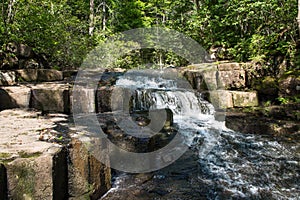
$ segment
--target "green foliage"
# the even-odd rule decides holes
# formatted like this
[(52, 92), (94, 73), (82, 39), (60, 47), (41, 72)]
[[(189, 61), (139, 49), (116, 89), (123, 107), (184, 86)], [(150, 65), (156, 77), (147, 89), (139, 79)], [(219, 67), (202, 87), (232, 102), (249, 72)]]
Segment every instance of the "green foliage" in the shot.
[(289, 99), (287, 98), (282, 97), (278, 97), (277, 99), (280, 103), (281, 104), (288, 104), (289, 103)]
[[(42, 1), (34, 0), (18, 0), (10, 7), (11, 0), (3, 0), (1, 4), (2, 10), (0, 17), (0, 45), (13, 41), (23, 43), (33, 47), (37, 53), (45, 54), (51, 66), (58, 66), (62, 69), (66, 67), (79, 67), (82, 61), (90, 50), (105, 41), (107, 37), (119, 32), (135, 28), (159, 26), (177, 30), (193, 38), (208, 50), (212, 47), (221, 47), (227, 50), (222, 59), (233, 59), (237, 61), (252, 61), (264, 65), (273, 73), (278, 73), (278, 66), (285, 60), (289, 71), (300, 66), (299, 33), (296, 20), (297, 12), (297, 0), (261, 0), (257, 1), (247, 0), (232, 0), (228, 1), (222, 0), (205, 1), (175, 0), (94, 0), (93, 17), (91, 13), (90, 0), (81, 1), (77, 0), (46, 0)], [(165, 63), (174, 63), (178, 65), (187, 64), (183, 59), (171, 52), (166, 52), (154, 50), (144, 50), (137, 52), (132, 52), (123, 57), (124, 63), (119, 62), (116, 66), (129, 67), (135, 67), (137, 63), (141, 64), (149, 62), (158, 63), (159, 59), (163, 57)], [(93, 31), (89, 32), (92, 25)]]

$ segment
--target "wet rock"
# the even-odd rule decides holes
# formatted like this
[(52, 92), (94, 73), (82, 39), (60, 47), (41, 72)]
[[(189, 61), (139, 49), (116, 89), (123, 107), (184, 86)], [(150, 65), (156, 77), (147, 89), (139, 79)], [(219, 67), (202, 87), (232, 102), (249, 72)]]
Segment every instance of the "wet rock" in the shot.
[[(167, 109), (160, 109), (150, 110), (149, 113), (149, 117), (151, 120), (150, 124), (149, 125), (150, 128), (155, 131), (157, 128), (155, 127), (160, 127), (166, 130), (170, 129), (170, 128), (173, 124), (173, 113), (171, 109), (165, 108)], [(158, 130), (156, 131), (162, 131), (160, 130), (162, 129)], [(164, 124), (161, 124), (162, 123)]]
[(262, 116), (261, 112), (253, 112), (247, 113), (236, 110), (232, 110), (226, 114), (226, 121), (225, 123), (227, 127), (235, 131), (246, 133), (265, 135), (284, 136), (297, 137), (297, 133), (299, 136), (300, 125), (297, 121), (285, 120), (279, 120), (275, 118), (270, 115), (266, 116)]
[(103, 73), (100, 79), (99, 84), (100, 88), (102, 86), (110, 86), (115, 85), (116, 82), (118, 78), (118, 76), (120, 76), (124, 74), (123, 72), (118, 72), (118, 70), (115, 71), (117, 72), (108, 72), (108, 71)]
[(171, 192), (161, 188), (156, 188), (151, 190), (150, 189), (149, 193), (154, 193), (160, 195), (158, 196), (163, 196)]
[(8, 86), (15, 85), (16, 83), (16, 81), (17, 77), (15, 72), (13, 71), (0, 71), (0, 86)]
[(140, 116), (135, 119), (135, 120), (139, 126), (147, 126), (150, 122), (151, 120), (145, 117), (141, 116)]

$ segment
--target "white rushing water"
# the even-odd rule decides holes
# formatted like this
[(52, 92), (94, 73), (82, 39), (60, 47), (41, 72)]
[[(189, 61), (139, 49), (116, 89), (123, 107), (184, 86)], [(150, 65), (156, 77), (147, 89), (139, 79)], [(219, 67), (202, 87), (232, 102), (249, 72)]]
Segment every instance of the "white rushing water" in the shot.
[(201, 153), (199, 149), (199, 155), (208, 153), (216, 142), (219, 132), (225, 129), (225, 122), (216, 121), (214, 115), (214, 107), (208, 102), (199, 97), (194, 91), (188, 88), (177, 88), (178, 80), (165, 79), (161, 77), (151, 77), (131, 74), (120, 78), (116, 83), (116, 87), (128, 88), (134, 91), (133, 102), (133, 110), (143, 110), (169, 108), (173, 113), (174, 122), (176, 125), (180, 134), (186, 137), (186, 141), (190, 146), (194, 142), (204, 141), (201, 147)]
[(166, 108), (171, 109), (174, 115), (174, 123), (177, 128), (179, 133), (185, 136), (186, 142), (197, 150), (199, 155), (199, 163), (201, 167), (201, 171), (198, 178), (204, 183), (211, 185), (207, 195), (213, 199), (222, 198), (218, 196), (218, 191), (227, 192), (229, 198), (244, 199), (299, 199), (300, 193), (300, 160), (299, 156), (300, 149), (299, 142), (297, 143), (286, 145), (266, 137), (248, 134), (243, 134), (232, 131), (225, 127), (225, 123), (215, 120), (214, 114), (215, 110), (211, 104), (199, 97), (199, 95), (193, 91), (188, 89), (178, 88), (176, 81), (157, 77), (151, 77), (135, 75), (120, 77), (116, 84), (119, 87), (128, 88), (135, 91), (133, 99), (133, 110), (142, 110)]

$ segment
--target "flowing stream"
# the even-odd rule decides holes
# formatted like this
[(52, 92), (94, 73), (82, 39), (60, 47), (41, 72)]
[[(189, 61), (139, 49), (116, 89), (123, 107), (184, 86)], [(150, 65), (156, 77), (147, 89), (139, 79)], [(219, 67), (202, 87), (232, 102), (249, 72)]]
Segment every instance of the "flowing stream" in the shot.
[(181, 87), (181, 83), (174, 79), (161, 76), (152, 76), (140, 74), (130, 73), (119, 78), (116, 85), (120, 87), (128, 88), (134, 92), (131, 110), (145, 110), (161, 108), (170, 108), (174, 115), (174, 124), (179, 134), (183, 135), (190, 149), (183, 157), (170, 166), (152, 173), (141, 175), (118, 173), (113, 183), (113, 188), (101, 199), (300, 199), (300, 148), (299, 141), (286, 143), (269, 136), (238, 133), (226, 128), (224, 121), (216, 121), (214, 106), (201, 98), (201, 94), (197, 94), (193, 90)]

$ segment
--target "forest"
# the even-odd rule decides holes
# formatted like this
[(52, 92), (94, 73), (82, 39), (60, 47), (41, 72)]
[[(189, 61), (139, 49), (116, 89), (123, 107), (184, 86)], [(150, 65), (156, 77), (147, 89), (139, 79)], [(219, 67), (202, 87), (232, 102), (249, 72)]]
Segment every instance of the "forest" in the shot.
[[(298, 4), (296, 0), (262, 0), (258, 1), (248, 0), (157, 0), (45, 0), (3, 0), (1, 4), (0, 39), (1, 52), (5, 52), (8, 43), (14, 42), (32, 47), (35, 52), (44, 57), (52, 68), (59, 69), (79, 67), (86, 56), (94, 47), (106, 41), (107, 38), (117, 33), (127, 30), (144, 27), (161, 27), (178, 31), (194, 39), (208, 51), (217, 51), (217, 60), (228, 60), (242, 62), (251, 61), (262, 65), (274, 74), (278, 73), (279, 67), (284, 63), (286, 70), (298, 70), (297, 63), (299, 59), (299, 31), (297, 21)], [(130, 55), (125, 58), (125, 65), (120, 63), (121, 67), (131, 68), (134, 63), (133, 59), (136, 55)], [(154, 49), (147, 52), (155, 57), (157, 53)], [(175, 64), (180, 65), (187, 64), (178, 60)], [(168, 62), (168, 54), (166, 57), (164, 62)], [(15, 55), (4, 55), (7, 57)]]

